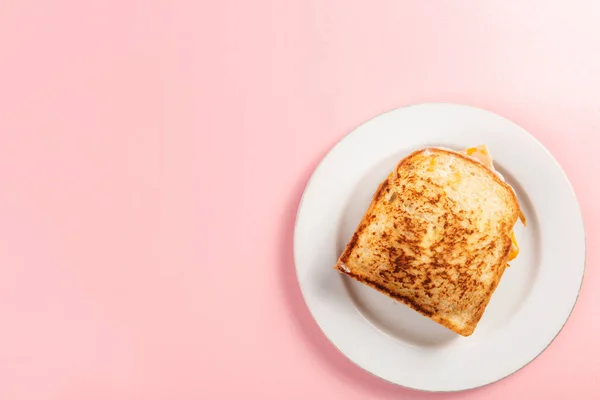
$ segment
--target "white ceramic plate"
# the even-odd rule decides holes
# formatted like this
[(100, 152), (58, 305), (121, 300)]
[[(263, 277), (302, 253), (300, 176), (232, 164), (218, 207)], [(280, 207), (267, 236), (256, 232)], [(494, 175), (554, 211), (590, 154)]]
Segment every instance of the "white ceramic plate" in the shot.
[[(568, 180), (558, 164), (543, 146), (517, 125), (495, 114), (472, 107), (448, 104), (423, 104), (389, 111), (367, 122), (348, 135), (329, 152), (315, 171), (305, 190), (297, 216), (294, 241), (295, 261), (299, 283), (307, 305), (320, 328), (335, 346), (352, 361), (367, 371), (383, 379), (409, 388), (431, 391), (457, 391), (486, 385), (510, 375), (530, 362), (550, 344), (566, 322), (576, 301), (584, 273), (585, 243), (583, 223), (576, 197)], [(499, 171), (516, 191), (522, 208), (528, 219), (527, 228), (517, 223), (515, 232), (522, 252), (505, 273), (475, 333), (469, 337), (461, 337), (401, 304), (336, 272), (333, 267), (364, 213), (377, 186), (403, 157), (422, 146), (433, 145), (461, 149), (481, 144), (487, 145)]]

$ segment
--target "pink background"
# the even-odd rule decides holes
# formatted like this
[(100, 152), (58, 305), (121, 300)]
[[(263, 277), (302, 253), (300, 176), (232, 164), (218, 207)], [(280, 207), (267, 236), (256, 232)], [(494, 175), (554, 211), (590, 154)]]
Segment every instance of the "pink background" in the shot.
[[(187, 1), (35, 1), (1, 1), (0, 7), (0, 399), (338, 399), (525, 399), (537, 394), (547, 399), (600, 398), (600, 225), (598, 173), (600, 114), (600, 1), (417, 0)], [(330, 345), (309, 316), (297, 287), (292, 259), (292, 232), (298, 201), (314, 166), (335, 142), (363, 121), (391, 108), (426, 101), (459, 102), (487, 108), (515, 121), (536, 136), (561, 162), (579, 197), (586, 225), (588, 249), (586, 274), (579, 302), (560, 336), (541, 357), (512, 377), (482, 389), (445, 396), (410, 391), (381, 382), (350, 363)]]

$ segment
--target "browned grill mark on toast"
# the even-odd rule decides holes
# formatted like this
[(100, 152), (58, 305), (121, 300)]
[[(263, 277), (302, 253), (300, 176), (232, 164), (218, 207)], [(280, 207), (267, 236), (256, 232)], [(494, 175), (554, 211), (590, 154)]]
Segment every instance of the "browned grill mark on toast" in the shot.
[(376, 217), (370, 213), (371, 212), (387, 187), (389, 183), (389, 175), (388, 178), (381, 183), (373, 196), (371, 204), (369, 208), (352, 237), (350, 241), (347, 245), (340, 259), (341, 262), (346, 262), (348, 259), (360, 235), (364, 230), (367, 225), (367, 219)]

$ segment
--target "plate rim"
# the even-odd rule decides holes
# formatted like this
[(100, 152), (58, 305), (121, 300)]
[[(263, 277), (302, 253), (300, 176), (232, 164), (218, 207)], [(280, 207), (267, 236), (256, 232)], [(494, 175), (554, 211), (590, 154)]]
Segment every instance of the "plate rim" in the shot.
[[(515, 374), (529, 365), (545, 352), (561, 333), (571, 317), (578, 302), (586, 272), (587, 262), (587, 237), (583, 215), (579, 199), (575, 190), (566, 172), (558, 161), (548, 149), (532, 134), (516, 123), (504, 116), (484, 108), (468, 104), (448, 102), (422, 102), (418, 103), (412, 103), (386, 110), (371, 117), (356, 125), (329, 147), (325, 154), (312, 171), (310, 176), (306, 183), (297, 207), (294, 224), (293, 239), (293, 248), (294, 270), (303, 301), (312, 319), (328, 342), (350, 362), (369, 374), (383, 381), (399, 387), (426, 393), (449, 393), (466, 391), (484, 387), (503, 380)], [(300, 279), (297, 256), (297, 228), (307, 192), (318, 172), (334, 150), (350, 137), (359, 132), (360, 128), (368, 124), (372, 121), (394, 112), (422, 106), (429, 107), (447, 106), (468, 109), (478, 112), (482, 112), (506, 121), (534, 141), (537, 146), (542, 149), (551, 162), (556, 166), (564, 178), (577, 210), (577, 224), (581, 229), (583, 241), (583, 262), (581, 270), (581, 277), (575, 298), (566, 318), (556, 333), (543, 349), (527, 362), (510, 373), (480, 385), (448, 390), (434, 390), (411, 386), (393, 381), (377, 374), (364, 367), (342, 351), (324, 330), (317, 320), (306, 298), (306, 292)]]

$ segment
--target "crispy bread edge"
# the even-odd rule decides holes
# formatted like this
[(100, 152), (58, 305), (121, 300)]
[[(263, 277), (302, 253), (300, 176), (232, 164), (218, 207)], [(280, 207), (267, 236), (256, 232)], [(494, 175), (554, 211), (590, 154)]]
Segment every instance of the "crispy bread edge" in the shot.
[(470, 336), (474, 331), (493, 295), (508, 264), (508, 257), (510, 249), (510, 240), (507, 245), (504, 255), (500, 261), (501, 268), (484, 299), (479, 305), (470, 322), (462, 329), (420, 307), (409, 298), (390, 291), (380, 284), (362, 276), (351, 273), (344, 265), (351, 255), (362, 232), (367, 226), (369, 218), (383, 193), (388, 186), (390, 177), (396, 173), (406, 163), (426, 151), (444, 153), (459, 157), (480, 167), (482, 171), (492, 177), (494, 181), (507, 188), (516, 206), (512, 220), (514, 225), (518, 219), (521, 211), (518, 199), (512, 187), (484, 165), (473, 158), (451, 150), (442, 149), (433, 147), (418, 150), (410, 154), (400, 161), (395, 168), (378, 187), (367, 210), (350, 240), (345, 247), (334, 268), (340, 272), (362, 283), (367, 285), (392, 298), (401, 302), (414, 310), (453, 331), (463, 336)]

